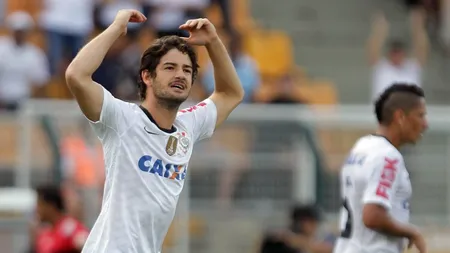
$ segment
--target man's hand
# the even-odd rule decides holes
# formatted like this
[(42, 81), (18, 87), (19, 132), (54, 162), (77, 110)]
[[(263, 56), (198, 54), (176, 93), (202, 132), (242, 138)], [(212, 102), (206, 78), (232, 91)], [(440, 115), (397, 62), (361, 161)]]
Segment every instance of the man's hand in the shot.
[(425, 239), (424, 238), (420, 232), (415, 232), (411, 238), (407, 238), (409, 239), (408, 249), (410, 249), (413, 245), (417, 248), (420, 253), (425, 253), (427, 252)]
[(128, 23), (141, 23), (146, 21), (147, 19), (144, 15), (138, 11), (130, 9), (123, 9), (125, 10), (120, 10), (117, 14), (114, 21), (113, 20), (113, 24), (117, 25), (123, 29), (123, 34), (126, 34), (127, 30), (127, 27)]
[(209, 20), (204, 18), (189, 20), (184, 24), (178, 27), (183, 30), (189, 31), (190, 35), (187, 39), (186, 37), (187, 42), (193, 45), (204, 46), (209, 44), (214, 40), (218, 39), (218, 35), (214, 26)]

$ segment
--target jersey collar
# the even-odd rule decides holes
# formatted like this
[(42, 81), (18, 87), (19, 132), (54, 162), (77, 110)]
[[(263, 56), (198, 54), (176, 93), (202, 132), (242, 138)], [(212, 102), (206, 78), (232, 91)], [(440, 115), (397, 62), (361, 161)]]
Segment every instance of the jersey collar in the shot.
[(141, 105), (139, 105), (139, 107), (144, 113), (152, 123), (158, 127), (158, 129), (164, 132), (169, 134), (173, 133), (177, 131), (176, 127), (172, 125), (171, 129), (169, 129), (161, 128), (156, 122), (148, 110)]

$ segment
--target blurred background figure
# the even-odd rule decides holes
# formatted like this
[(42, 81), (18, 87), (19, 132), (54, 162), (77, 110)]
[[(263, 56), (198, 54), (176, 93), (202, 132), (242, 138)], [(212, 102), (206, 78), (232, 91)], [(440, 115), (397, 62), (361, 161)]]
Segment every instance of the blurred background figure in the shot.
[[(93, 79), (97, 82), (103, 84), (106, 89), (119, 98), (131, 101), (137, 99), (137, 90), (135, 84), (138, 72), (139, 60), (141, 53), (138, 40), (142, 29), (142, 24), (130, 24), (127, 31), (127, 35), (118, 40), (108, 53), (98, 70), (94, 74)], [(102, 0), (97, 2), (94, 13), (94, 18), (97, 29), (101, 31), (109, 26), (114, 19), (119, 9), (135, 9), (140, 11), (144, 11), (144, 0)]]
[(382, 51), (387, 39), (389, 30), (388, 22), (383, 13), (377, 13), (374, 19), (373, 28), (367, 47), (368, 49), (368, 60), (373, 68), (372, 92), (371, 97), (374, 99), (394, 82), (398, 81), (412, 83), (421, 86), (422, 82), (422, 72), (428, 56), (428, 37), (425, 27), (425, 13), (422, 8), (416, 7), (410, 11), (410, 16), (411, 38), (407, 40), (412, 42), (412, 47), (410, 56), (408, 51), (407, 46), (402, 40), (393, 40), (387, 44), (387, 57), (382, 57)]
[[(261, 79), (257, 64), (255, 60), (249, 55), (244, 51), (243, 45), (243, 41), (241, 35), (237, 33), (228, 34), (228, 50), (241, 82), (243, 87), (245, 91), (244, 103), (250, 103), (255, 102), (255, 94), (259, 89), (261, 83)], [(212, 92), (214, 88), (214, 73), (212, 65), (209, 61), (205, 69), (201, 82), (205, 93), (205, 97), (209, 96)]]
[(287, 250), (286, 252), (294, 252), (299, 253), (303, 252), (318, 253), (329, 253), (333, 252), (334, 236), (328, 233), (324, 239), (318, 239), (318, 235), (321, 219), (319, 210), (313, 205), (297, 205), (292, 208), (290, 216), (289, 225), (287, 229), (267, 235), (263, 240), (261, 248), (261, 252), (277, 252), (275, 251), (267, 250), (278, 246), (280, 249)]
[(52, 75), (64, 73), (65, 66), (70, 62), (84, 44), (84, 43), (94, 28), (93, 17), (94, 5), (96, 0), (69, 0), (65, 1), (53, 0), (40, 0), (41, 7), (40, 20), (40, 26), (46, 32), (47, 50), (50, 66), (50, 70)]
[(36, 209), (38, 221), (32, 229), (32, 238), (34, 238), (34, 243), (30, 252), (41, 253), (53, 253), (68, 252), (72, 253), (80, 252), (89, 233), (85, 226), (78, 220), (66, 215), (63, 195), (59, 187), (48, 185), (41, 186), (36, 189), (37, 195), (37, 205)]
[(17, 109), (20, 103), (31, 97), (34, 94), (42, 93), (42, 87), (46, 84), (50, 77), (48, 69), (45, 54), (42, 50), (29, 42), (29, 37), (30, 33), (34, 28), (34, 22), (32, 18), (28, 13), (19, 11), (9, 14), (6, 20), (6, 26), (9, 34), (0, 38), (0, 108), (9, 110), (13, 110)]
[(100, 143), (93, 134), (88, 122), (83, 120), (79, 122), (79, 127), (72, 130), (70, 134), (65, 137), (62, 141), (61, 150), (63, 161), (64, 189), (67, 197), (68, 213), (84, 221), (87, 226), (91, 227), (94, 223), (100, 211), (99, 199), (101, 201), (105, 177), (103, 155), (103, 150)]
[(185, 20), (197, 18), (204, 16), (205, 9), (209, 4), (209, 0), (146, 0), (146, 14), (149, 18), (150, 22), (149, 23), (150, 27), (155, 31), (157, 37), (160, 37), (170, 35), (186, 36), (187, 34), (177, 28), (186, 21)]

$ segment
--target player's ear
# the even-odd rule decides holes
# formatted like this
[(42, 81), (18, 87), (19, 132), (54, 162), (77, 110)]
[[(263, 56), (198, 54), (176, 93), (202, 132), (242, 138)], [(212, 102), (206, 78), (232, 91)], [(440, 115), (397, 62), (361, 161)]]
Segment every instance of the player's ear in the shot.
[(403, 123), (405, 118), (405, 114), (403, 110), (397, 109), (399, 110), (396, 110), (393, 114), (393, 118), (394, 122), (399, 123), (397, 124), (401, 124)]
[(141, 78), (144, 83), (148, 86), (151, 86), (152, 84), (152, 80), (154, 79), (152, 79), (150, 71), (146, 70), (142, 70), (144, 71), (141, 71)]

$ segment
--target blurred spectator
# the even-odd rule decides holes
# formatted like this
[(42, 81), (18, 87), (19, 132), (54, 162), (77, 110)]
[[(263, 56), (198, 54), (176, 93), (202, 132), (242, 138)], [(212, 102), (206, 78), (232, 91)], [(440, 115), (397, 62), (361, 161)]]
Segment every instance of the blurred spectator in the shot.
[(141, 52), (138, 44), (136, 40), (135, 34), (129, 34), (118, 39), (116, 42), (108, 52), (100, 66), (93, 75), (93, 80), (101, 84), (116, 97), (125, 100), (136, 100), (138, 92), (135, 84), (138, 71), (135, 67), (140, 65), (135, 61), (139, 61)]
[(28, 38), (29, 32), (33, 29), (34, 25), (33, 20), (29, 14), (25, 12), (16, 12), (11, 14), (7, 17), (6, 24), (10, 35), (0, 38), (0, 108), (11, 110), (15, 110), (21, 102), (29, 98), (33, 92), (40, 90), (44, 84), (46, 84), (49, 78), (47, 59), (44, 52), (39, 48), (28, 42)]
[(413, 10), (419, 8), (423, 8), (426, 13), (426, 16), (427, 20), (426, 20), (428, 27), (432, 29), (431, 32), (435, 31), (436, 30), (440, 27), (441, 21), (441, 14), (440, 14), (442, 6), (440, 5), (445, 4), (446, 1), (436, 0), (404, 0), (408, 9)]
[(95, 0), (42, 0), (43, 4), (40, 19), (40, 24), (42, 28), (46, 33), (47, 37), (47, 47), (51, 73), (52, 75), (59, 74), (62, 69), (64, 69), (63, 60), (69, 61), (78, 54), (79, 49), (83, 46), (85, 41), (93, 30), (93, 15)]
[(372, 90), (371, 99), (373, 100), (394, 82), (405, 82), (415, 84), (420, 86), (422, 81), (422, 69), (426, 62), (428, 51), (428, 40), (424, 25), (425, 20), (423, 10), (419, 9), (413, 9), (410, 13), (410, 24), (412, 32), (413, 51), (411, 57), (407, 57), (406, 46), (402, 41), (392, 41), (389, 45), (387, 57), (382, 57), (382, 50), (388, 35), (388, 23), (383, 14), (379, 12), (376, 16), (373, 25), (373, 30), (368, 43), (368, 60), (373, 68)]
[(84, 118), (79, 124), (78, 127), (72, 130), (71, 133), (62, 140), (61, 149), (64, 166), (63, 170), (64, 180), (64, 189), (67, 195), (69, 213), (76, 217), (82, 218), (88, 226), (93, 225), (99, 213), (103, 187), (104, 183), (104, 173), (103, 150), (97, 138), (93, 135), (92, 130)]
[(211, 2), (212, 3), (210, 4), (217, 3), (220, 9), (222, 18), (223, 20), (223, 25), (222, 25), (224, 28), (228, 33), (232, 33), (234, 31), (231, 20), (231, 4), (229, 0), (210, 0)]
[(204, 12), (209, 3), (209, 0), (145, 0), (146, 10), (145, 14), (149, 19), (149, 24), (155, 31), (158, 37), (170, 35), (187, 36), (188, 34), (184, 31), (178, 29), (179, 26), (187, 20), (206, 16)]
[[(228, 157), (221, 167), (221, 173), (218, 191), (218, 199), (220, 208), (225, 209), (230, 207), (233, 194), (235, 193), (235, 188), (243, 171), (249, 167), (249, 159), (247, 155), (249, 150), (249, 144), (250, 142), (248, 134), (249, 130), (248, 126), (243, 126), (231, 124), (227, 124), (217, 132), (211, 143), (223, 153), (227, 153)], [(233, 33), (229, 39), (225, 35), (225, 42), (238, 75), (245, 92), (243, 103), (249, 103), (253, 102), (253, 97), (255, 92), (258, 88), (260, 83), (260, 77), (256, 63), (251, 57), (243, 52), (242, 45), (242, 39), (238, 33)], [(205, 94), (208, 96), (213, 92), (215, 83), (214, 76), (214, 70), (212, 64), (208, 63), (201, 82)]]
[[(331, 240), (329, 235), (326, 239), (327, 240), (317, 239), (317, 235), (321, 219), (319, 211), (314, 205), (302, 205), (300, 206), (296, 206), (291, 210), (290, 221), (290, 227), (285, 230), (267, 235), (263, 242), (271, 241), (279, 244), (281, 243), (287, 246), (288, 249), (293, 249), (294, 251), (288, 250), (284, 252), (292, 252), (301, 253), (305, 252), (312, 253), (331, 253), (333, 249), (334, 240)], [(264, 251), (264, 246), (267, 247), (267, 245), (262, 245), (262, 252), (277, 252), (275, 251)]]
[(262, 85), (260, 89), (256, 92), (255, 97), (256, 102), (262, 103), (281, 104), (306, 103), (304, 99), (301, 92), (301, 88), (291, 74), (286, 74), (282, 79), (269, 81)]
[[(240, 35), (235, 32), (231, 37), (228, 44), (228, 50), (240, 80), (245, 92), (245, 96), (243, 102), (248, 103), (254, 102), (254, 94), (259, 88), (261, 80), (260, 79), (260, 75), (258, 71), (257, 64), (254, 59), (253, 59), (243, 51), (242, 44), (242, 39)], [(208, 62), (208, 65), (203, 76), (202, 83), (206, 93), (208, 94), (212, 94), (214, 87), (214, 72), (212, 64)]]
[(81, 222), (65, 214), (64, 200), (59, 187), (51, 186), (41, 186), (36, 189), (37, 193), (37, 210), (38, 222), (34, 228), (32, 228), (32, 236), (35, 240), (31, 252), (40, 253), (80, 252), (88, 236), (88, 230)]
[(447, 50), (447, 53), (450, 52), (450, 5), (450, 1), (441, 1), (440, 10), (441, 23), (440, 30), (440, 36), (442, 39), (442, 41)]

